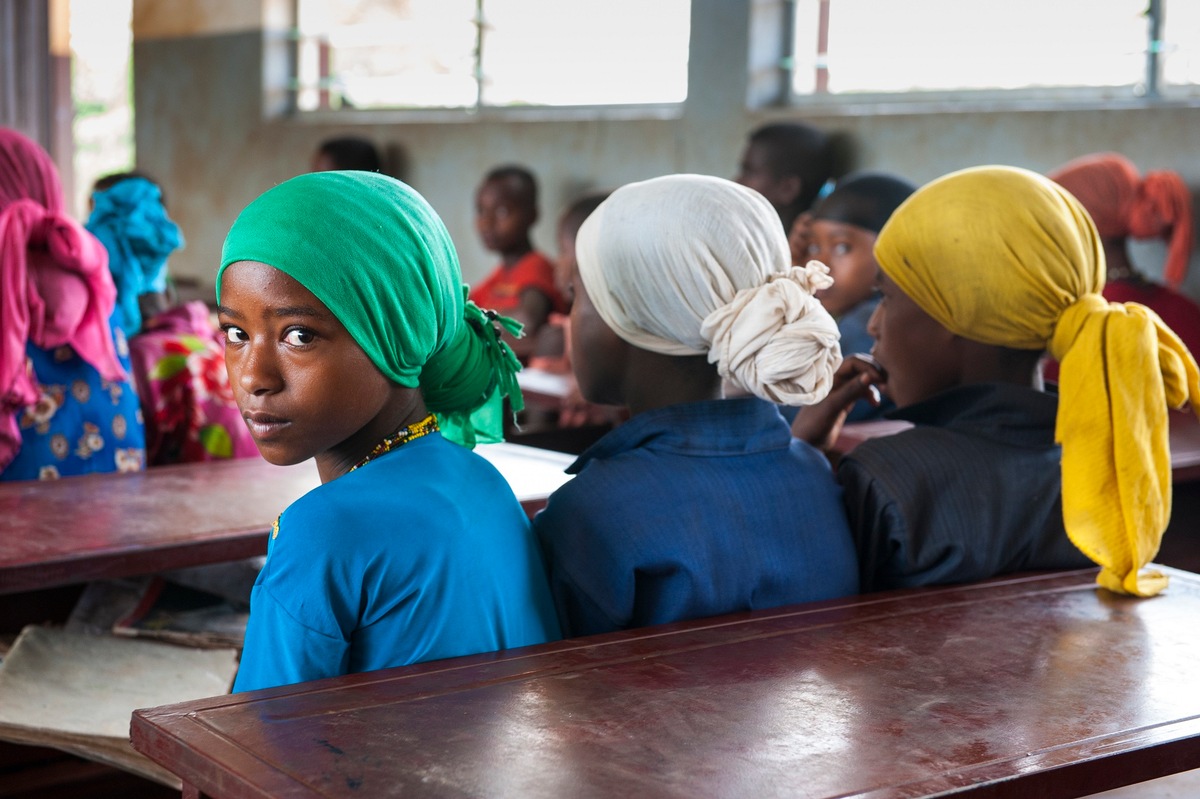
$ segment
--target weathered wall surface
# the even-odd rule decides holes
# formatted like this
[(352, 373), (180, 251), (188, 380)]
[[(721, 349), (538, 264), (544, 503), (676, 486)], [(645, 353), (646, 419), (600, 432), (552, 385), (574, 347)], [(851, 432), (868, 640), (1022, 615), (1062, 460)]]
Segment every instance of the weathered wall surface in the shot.
[[(263, 190), (306, 169), (313, 149), (326, 136), (351, 132), (368, 136), (383, 146), (403, 147), (408, 164), (404, 178), (421, 191), (443, 216), (458, 246), (466, 279), (479, 278), (492, 263), (473, 231), (473, 192), (482, 173), (504, 161), (526, 163), (538, 173), (543, 185), (542, 219), (534, 232), (537, 245), (554, 250), (554, 220), (563, 205), (580, 192), (679, 170), (732, 176), (746, 132), (764, 121), (800, 117), (825, 129), (848, 131), (855, 139), (858, 168), (886, 169), (920, 182), (961, 167), (983, 163), (1008, 163), (1044, 172), (1075, 156), (1099, 150), (1123, 151), (1144, 169), (1175, 168), (1193, 187), (1200, 188), (1200, 108), (1175, 107), (1051, 110), (811, 115), (799, 110), (748, 111), (745, 106), (751, 0), (693, 0), (692, 62), (689, 68), (689, 98), (681, 110), (648, 118), (603, 119), (562, 114), (515, 118), (511, 115), (441, 114), (373, 124), (337, 124), (274, 116), (263, 87), (274, 79), (269, 50), (280, 36), (263, 30), (274, 24), (275, 10), (270, 2), (225, 4), (195, 0), (139, 0), (135, 5), (135, 92), (138, 165), (162, 180), (173, 212), (188, 237), (188, 247), (171, 261), (174, 272), (212, 283), (225, 230), (241, 208)], [(1195, 268), (1187, 289), (1200, 297), (1200, 268)], [(1134, 253), (1149, 262), (1157, 262), (1155, 246)], [(169, 2), (171, 15), (162, 16), (162, 3)]]

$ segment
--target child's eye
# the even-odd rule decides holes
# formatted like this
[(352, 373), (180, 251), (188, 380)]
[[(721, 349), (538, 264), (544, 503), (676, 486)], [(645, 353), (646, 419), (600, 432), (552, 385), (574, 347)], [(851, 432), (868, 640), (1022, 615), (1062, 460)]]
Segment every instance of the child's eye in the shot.
[(844, 256), (850, 252), (850, 245), (846, 243), (839, 243), (834, 246), (833, 251), (835, 254)]
[(303, 328), (294, 328), (285, 333), (285, 341), (294, 346), (303, 346), (312, 343), (315, 338), (314, 334), (310, 331)]
[(228, 324), (220, 326), (225, 334), (227, 343), (239, 343), (247, 341), (248, 337), (244, 330), (234, 325)]

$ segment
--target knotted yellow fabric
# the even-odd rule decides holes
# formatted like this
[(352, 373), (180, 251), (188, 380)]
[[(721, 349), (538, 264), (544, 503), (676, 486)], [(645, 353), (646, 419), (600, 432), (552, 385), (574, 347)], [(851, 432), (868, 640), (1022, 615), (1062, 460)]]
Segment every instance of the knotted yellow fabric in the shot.
[(1065, 531), (1075, 545), (1103, 568), (1097, 582), (1111, 590), (1141, 596), (1155, 595), (1167, 585), (1164, 574), (1141, 569), (1156, 555), (1171, 512), (1171, 483), (1167, 408), (1200, 402), (1200, 371), (1184, 345), (1151, 310), (1136, 304), (1107, 303), (1100, 295), (1106, 273), (1103, 252), (1095, 227), (1081, 205), (1064, 189), (1036, 173), (1009, 167), (978, 167), (946, 175), (919, 190), (895, 212), (876, 240), (875, 255), (884, 272), (929, 315), (956, 335), (982, 343), (1019, 349), (1047, 349), (1061, 363), (1056, 438), (1062, 446), (1062, 493)]

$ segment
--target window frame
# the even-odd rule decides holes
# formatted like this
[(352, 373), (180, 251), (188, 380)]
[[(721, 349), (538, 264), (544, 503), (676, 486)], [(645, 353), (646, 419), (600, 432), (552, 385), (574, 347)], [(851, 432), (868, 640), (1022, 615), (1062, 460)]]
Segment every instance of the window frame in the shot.
[[(298, 25), (300, 0), (291, 0), (292, 18), (288, 30), (287, 115), (296, 120), (318, 124), (393, 124), (398, 122), (440, 124), (456, 122), (495, 121), (593, 121), (674, 120), (682, 117), (689, 87), (685, 84), (685, 99), (675, 102), (624, 103), (563, 105), (532, 104), (522, 105), (486, 104), (485, 82), (487, 77), (482, 65), (485, 37), (484, 0), (477, 0), (473, 23), (476, 27), (472, 74), (476, 87), (474, 104), (450, 106), (404, 106), (361, 108), (333, 108), (323, 104), (314, 109), (300, 109), (299, 94), (315, 87), (300, 84), (301, 49), (303, 40), (315, 38), (302, 34)], [(328, 91), (324, 77), (319, 79), (317, 91)], [(690, 73), (684, 80), (690, 82)]]
[[(781, 33), (785, 55), (780, 66), (785, 107), (828, 116), (935, 114), (1010, 111), (1089, 110), (1188, 107), (1200, 107), (1200, 84), (1177, 85), (1164, 91), (1161, 31), (1167, 0), (1147, 0), (1146, 62), (1141, 83), (1120, 86), (1071, 86), (883, 92), (862, 92), (835, 94), (824, 92), (797, 92), (794, 87), (796, 61), (794, 27), (797, 0), (782, 0), (786, 5), (786, 25)], [(828, 0), (821, 0), (822, 7), (827, 8)]]

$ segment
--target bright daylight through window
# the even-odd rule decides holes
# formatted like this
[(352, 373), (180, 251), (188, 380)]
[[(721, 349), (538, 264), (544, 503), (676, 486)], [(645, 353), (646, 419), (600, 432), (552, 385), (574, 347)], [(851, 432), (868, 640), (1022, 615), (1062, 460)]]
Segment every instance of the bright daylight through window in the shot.
[(795, 0), (793, 87), (797, 102), (813, 96), (853, 96), (915, 93), (1022, 90), (1027, 94), (1086, 88), (1096, 97), (1195, 96), (1200, 93), (1200, 2), (1193, 0), (804, 0)]
[(355, 0), (298, 0), (297, 106), (301, 112), (324, 109), (440, 108), (537, 105), (541, 106), (682, 103), (686, 95), (690, 0)]

